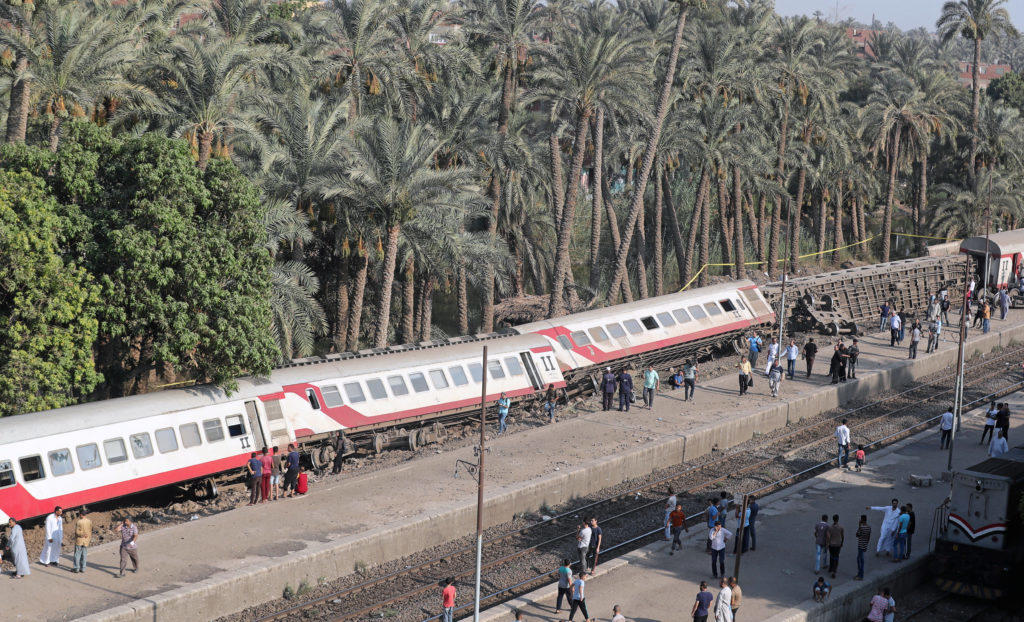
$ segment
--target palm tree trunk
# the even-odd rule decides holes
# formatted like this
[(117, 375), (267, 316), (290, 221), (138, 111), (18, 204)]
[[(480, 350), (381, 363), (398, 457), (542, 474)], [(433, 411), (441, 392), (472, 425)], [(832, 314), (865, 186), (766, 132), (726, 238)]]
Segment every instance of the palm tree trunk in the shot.
[(388, 340), (388, 336), (393, 286), (401, 225), (393, 222), (387, 229), (387, 234), (381, 278), (379, 309), (377, 316), (374, 346), (378, 348), (386, 347)]
[(727, 189), (727, 180), (725, 175), (720, 175), (718, 182), (718, 193), (720, 228), (719, 229), (723, 251), (725, 256), (721, 262), (728, 264), (729, 273), (735, 277), (733, 267), (734, 269), (732, 242), (732, 235), (733, 225), (729, 208), (729, 199)]
[(687, 285), (691, 279), (693, 272), (693, 256), (697, 248), (698, 234), (700, 228), (702, 215), (710, 181), (710, 173), (706, 168), (702, 171), (702, 175), (691, 216), (690, 228), (688, 232), (686, 250), (681, 277), (681, 286)]
[(416, 340), (416, 330), (414, 321), (415, 305), (415, 276), (414, 261), (411, 256), (406, 261), (403, 288), (403, 305), (402, 340), (405, 343), (414, 343)]
[(667, 225), (673, 244), (675, 252), (677, 264), (677, 275), (681, 277), (685, 263), (686, 255), (685, 249), (679, 224), (673, 201), (673, 196), (669, 178), (666, 173), (661, 181), (664, 187), (663, 194), (665, 203), (664, 214), (666, 215)]
[[(845, 245), (845, 241), (843, 229), (843, 182), (840, 180), (837, 195), (835, 199), (834, 219), (835, 223), (834, 248), (839, 248)], [(838, 259), (838, 250), (834, 258)]]
[[(609, 233), (613, 247), (618, 248), (621, 238), (617, 220), (617, 215), (611, 202), (610, 197), (610, 193), (607, 184), (607, 178), (602, 177), (602, 198), (605, 207), (608, 224)], [(633, 302), (633, 296), (630, 284), (628, 279), (622, 280), (622, 295), (625, 301), (629, 302)]]
[(553, 132), (549, 138), (549, 150), (551, 159), (552, 175), (552, 213), (554, 216), (554, 222), (557, 228), (562, 219), (562, 213), (565, 197), (564, 192), (565, 186), (560, 145), (556, 134)]
[(699, 288), (707, 285), (709, 279), (710, 247), (711, 243), (710, 232), (711, 217), (710, 194), (710, 187), (706, 194), (703, 207), (700, 214), (700, 254), (699, 259), (701, 266), (697, 268), (699, 272), (698, 283)]
[[(488, 262), (484, 268), (482, 309), (481, 332), (486, 333), (493, 332), (494, 297), (495, 291), (495, 276), (494, 267)], [(492, 199), (488, 231), (490, 242), (494, 245), (497, 235), (497, 223), (501, 198), (501, 181), (496, 171), (492, 176)]]
[(898, 165), (898, 160), (902, 129), (902, 125), (897, 122), (891, 152), (890, 165), (886, 204), (883, 219), (882, 261), (886, 262), (890, 261), (892, 222), (896, 181)]
[[(576, 204), (579, 191), (579, 180), (586, 149), (587, 133), (591, 111), (583, 110), (577, 121), (573, 158), (569, 174), (568, 192), (558, 231), (554, 268), (548, 312), (548, 318), (565, 314), (565, 287), (568, 272), (572, 269), (569, 251)], [(631, 226), (636, 226), (634, 220)]]
[(633, 190), (631, 205), (624, 230), (625, 236), (617, 249), (612, 281), (608, 296), (612, 302), (617, 298), (619, 285), (626, 277), (626, 261), (634, 227), (644, 203), (644, 196), (651, 171), (664, 120), (667, 113), (686, 21), (690, 4), (680, 4), (676, 28), (656, 112), (651, 134), (645, 148), (640, 177)]
[(824, 262), (824, 251), (826, 246), (827, 216), (827, 204), (825, 200), (823, 192), (818, 192), (817, 201), (818, 199), (818, 213), (817, 217), (818, 221), (817, 241), (818, 263), (820, 264)]
[(645, 227), (646, 213), (643, 212), (637, 222), (636, 255), (638, 294), (641, 299), (649, 298), (648, 283), (646, 265), (646, 236)]
[(503, 136), (507, 135), (514, 93), (514, 86), (513, 84), (515, 59), (506, 59), (505, 64), (502, 91), (501, 107), (499, 112), (498, 129), (499, 133)]
[(212, 147), (213, 133), (204, 129), (200, 129), (198, 133), (198, 165), (199, 169), (205, 171), (212, 152)]
[(589, 264), (589, 288), (596, 290), (600, 277), (600, 273), (598, 265), (601, 233), (602, 195), (603, 161), (603, 137), (604, 109), (600, 107), (597, 111), (593, 129), (594, 152), (591, 229)]
[(798, 182), (797, 186), (796, 199), (791, 208), (793, 210), (790, 237), (790, 271), (795, 270), (799, 264), (800, 244), (802, 209), (806, 184), (806, 167), (801, 166), (798, 173)]
[(348, 274), (348, 259), (343, 257), (338, 259), (336, 266), (336, 314), (332, 339), (335, 351), (340, 352), (346, 351), (346, 342), (350, 302), (349, 297)]
[(655, 201), (653, 219), (654, 219), (652, 235), (654, 236), (653, 260), (654, 278), (654, 296), (661, 296), (664, 292), (663, 272), (664, 268), (664, 261), (663, 204), (663, 189), (662, 178), (664, 174), (663, 158), (659, 157), (656, 163), (655, 172)]
[(759, 201), (757, 220), (758, 248), (758, 256), (762, 270), (766, 273), (770, 273), (768, 265), (768, 247), (765, 228), (766, 218), (770, 217), (767, 213), (767, 195), (761, 194)]
[[(919, 193), (918, 200), (918, 207), (914, 225), (914, 233), (921, 236), (923, 229), (923, 220), (927, 207), (927, 182), (928, 154), (921, 155), (920, 170)], [(918, 248), (919, 252), (924, 252), (925, 248), (925, 243), (922, 238), (918, 238)]]
[[(11, 143), (25, 142), (27, 131), (27, 123), (30, 104), (31, 87), (27, 77), (21, 77), (14, 82), (10, 90), (10, 99), (6, 129), (6, 142)], [(28, 68), (28, 58), (20, 54), (15, 64), (15, 75), (24, 76)]]
[(60, 134), (61, 118), (55, 114), (54, 114), (50, 124), (48, 138), (49, 150), (54, 153), (56, 152), (59, 144)]
[(745, 271), (745, 251), (744, 247), (745, 243), (742, 202), (743, 198), (741, 192), (741, 174), (739, 165), (735, 165), (733, 175), (733, 206), (735, 262), (735, 268), (734, 273), (737, 279), (742, 279), (746, 278)]
[(346, 350), (357, 351), (360, 345), (361, 322), (365, 292), (367, 282), (369, 261), (365, 253), (361, 252), (357, 256), (357, 266), (349, 318)]
[(862, 235), (860, 228), (858, 209), (858, 204), (856, 196), (853, 193), (853, 185), (851, 181), (850, 185), (851, 191), (851, 219), (852, 241), (857, 242), (861, 241)]
[(421, 305), (421, 341), (429, 341), (432, 339), (432, 309), (433, 293), (435, 281), (434, 277), (428, 273), (422, 280), (423, 295)]
[(980, 92), (979, 77), (981, 57), (981, 39), (974, 39), (974, 54), (972, 72), (972, 95), (970, 144), (968, 174), (972, 190), (976, 190), (977, 177), (976, 172), (976, 166), (978, 147), (978, 133), (980, 102)]
[[(855, 205), (857, 209), (857, 216), (859, 224), (861, 240), (865, 240), (870, 236), (866, 226), (866, 222), (865, 207), (858, 197), (855, 201)], [(867, 244), (860, 244), (860, 251), (861, 257), (866, 258), (868, 257), (868, 251)]]
[(460, 265), (458, 269), (456, 286), (457, 292), (457, 316), (459, 335), (465, 335), (469, 334), (468, 310), (468, 289), (466, 268)]
[[(767, 264), (764, 270), (770, 275), (778, 274), (778, 264), (781, 228), (782, 196), (780, 195), (776, 198), (774, 210), (771, 217), (770, 237), (768, 247)], [(780, 129), (780, 135), (777, 153), (777, 165), (776, 178), (779, 183), (784, 183), (785, 155), (787, 146), (790, 109), (790, 103), (787, 83), (783, 93), (783, 114)]]
[(422, 330), (423, 299), (425, 282), (421, 279), (416, 282), (413, 288), (414, 305), (412, 305), (413, 313), (412, 339), (408, 343), (414, 343), (419, 341)]

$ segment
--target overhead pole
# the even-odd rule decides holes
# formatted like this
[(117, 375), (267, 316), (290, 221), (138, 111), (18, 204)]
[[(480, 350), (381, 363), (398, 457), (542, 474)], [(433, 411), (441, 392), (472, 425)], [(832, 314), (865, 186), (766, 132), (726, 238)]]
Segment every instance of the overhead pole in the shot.
[(485, 435), (487, 392), (488, 348), (485, 344), (482, 353), (482, 381), (480, 413), (480, 431), (478, 465), (478, 484), (477, 507), (476, 542), (475, 596), (474, 601), (474, 622), (479, 622), (481, 593), (481, 571), (483, 527), (484, 477)]
[(970, 273), (971, 260), (968, 255), (965, 259), (965, 276), (964, 281), (965, 289), (961, 294), (962, 301), (959, 331), (959, 344), (956, 381), (954, 397), (954, 409), (955, 419), (948, 448), (947, 471), (952, 471), (954, 445), (962, 420), (963, 399), (964, 391), (964, 368), (967, 308), (968, 303), (966, 287)]
[(988, 299), (988, 282), (990, 267), (989, 251), (990, 249), (991, 213), (991, 193), (992, 175), (989, 171), (988, 178), (988, 190), (986, 198), (986, 240), (983, 285), (983, 290), (984, 300)]
[(739, 581), (741, 559), (745, 535), (747, 529), (746, 522), (746, 514), (748, 509), (749, 499), (749, 494), (744, 494), (739, 516), (739, 524), (738, 533), (736, 537), (736, 550), (733, 576)]

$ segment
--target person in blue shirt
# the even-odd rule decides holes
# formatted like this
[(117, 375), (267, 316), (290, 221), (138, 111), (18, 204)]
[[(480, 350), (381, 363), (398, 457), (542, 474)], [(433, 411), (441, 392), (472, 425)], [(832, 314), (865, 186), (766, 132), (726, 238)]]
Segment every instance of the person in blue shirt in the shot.
[(298, 483), (299, 469), (299, 455), (294, 444), (289, 444), (288, 447), (289, 452), (285, 459), (285, 465), (286, 469), (283, 489), (285, 497), (290, 497), (295, 495)]
[(708, 589), (706, 581), (701, 581), (698, 594), (692, 607), (691, 612), (694, 622), (707, 622), (711, 604), (714, 598)]
[(749, 535), (749, 547), (751, 551), (756, 550), (756, 521), (759, 510), (759, 506), (756, 500), (756, 496), (752, 495), (749, 498), (749, 504), (748, 506), (750, 510), (749, 522), (749, 526), (744, 535), (744, 546), (746, 549), (747, 544), (746, 540)]
[(612, 410), (613, 397), (616, 390), (616, 377), (612, 372), (610, 367), (606, 367), (605, 373), (603, 374), (601, 382), (602, 396), (602, 410), (607, 411)]
[(815, 602), (824, 602), (825, 598), (829, 595), (831, 588), (830, 584), (825, 579), (823, 576), (819, 576), (813, 587), (813, 594)]
[(757, 359), (762, 347), (763, 343), (761, 339), (756, 332), (752, 332), (750, 336), (747, 338), (749, 351), (748, 360), (753, 368), (757, 368)]
[(749, 546), (749, 535), (748, 531), (750, 524), (752, 513), (752, 509), (748, 503), (742, 522), (740, 519), (740, 513), (742, 509), (742, 505), (736, 505), (736, 514), (737, 526), (736, 533), (742, 535), (737, 538), (734, 547), (734, 553), (738, 552), (742, 547), (742, 552), (747, 553)]
[(908, 533), (910, 522), (910, 516), (905, 505), (900, 507), (900, 515), (897, 520), (896, 535), (893, 542), (892, 555), (892, 561), (896, 563), (903, 561), (906, 555), (906, 548)]
[[(708, 500), (709, 506), (707, 509), (707, 525), (709, 530), (714, 528), (719, 516), (719, 509), (717, 505), (716, 500), (712, 498)], [(706, 542), (706, 550), (711, 551), (711, 541), (709, 537)]]
[(497, 404), (499, 417), (499, 429), (498, 434), (503, 434), (506, 430), (506, 422), (511, 402), (510, 398), (508, 398), (506, 393), (502, 392)]

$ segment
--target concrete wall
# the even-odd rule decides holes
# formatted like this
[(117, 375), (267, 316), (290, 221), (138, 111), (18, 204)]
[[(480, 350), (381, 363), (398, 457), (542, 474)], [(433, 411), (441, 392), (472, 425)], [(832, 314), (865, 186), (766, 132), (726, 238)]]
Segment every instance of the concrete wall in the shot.
[[(453, 506), (442, 514), (428, 515), (409, 523), (382, 527), (334, 541), (311, 544), (300, 550), (278, 558), (257, 560), (243, 569), (224, 571), (202, 582), (176, 588), (83, 619), (91, 621), (127, 622), (190, 619), (197, 610), (212, 618), (277, 598), (286, 584), (296, 588), (303, 580), (313, 584), (321, 577), (331, 580), (352, 573), (359, 562), (370, 566), (417, 552), (429, 543), (447, 542), (473, 532), (476, 518), (475, 503), (467, 502)], [(559, 472), (514, 489), (502, 489), (487, 499), (487, 527), (510, 520), (516, 513), (536, 511), (544, 505), (555, 506), (636, 477), (641, 477), (665, 466), (699, 458), (714, 449), (724, 450), (749, 440), (756, 434), (762, 434), (837, 407), (867, 386), (873, 393), (902, 385), (955, 364), (957, 349), (948, 345), (937, 356), (902, 362), (852, 383), (829, 386), (804, 397), (737, 419), (714, 423), (681, 436), (665, 438), (630, 451), (611, 455), (587, 465)], [(1024, 326), (1015, 326), (980, 337), (975, 330), (967, 350), (967, 357), (1024, 339)]]

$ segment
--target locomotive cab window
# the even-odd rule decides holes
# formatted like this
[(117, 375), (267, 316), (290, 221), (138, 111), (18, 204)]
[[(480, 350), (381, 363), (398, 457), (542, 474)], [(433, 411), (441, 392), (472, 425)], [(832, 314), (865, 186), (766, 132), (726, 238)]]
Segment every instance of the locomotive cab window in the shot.
[(605, 326), (610, 335), (614, 338), (621, 338), (625, 336), (626, 332), (620, 324), (616, 323), (612, 323)]
[(514, 357), (507, 357), (504, 359), (506, 367), (510, 376), (518, 376), (523, 375), (524, 371), (519, 359), (513, 356)]
[(697, 305), (693, 305), (688, 308), (690, 315), (696, 320), (704, 319), (708, 316), (701, 307)]
[(320, 406), (319, 401), (314, 390), (312, 389), (307, 389), (306, 394), (311, 406), (315, 410), (320, 410)]
[(325, 406), (330, 408), (342, 406), (344, 402), (340, 393), (336, 385), (326, 385), (321, 387), (320, 387), (323, 397)]
[(392, 395), (399, 396), (407, 395), (409, 391), (404, 379), (402, 376), (397, 375), (395, 376), (391, 376), (387, 378), (388, 383), (391, 388)]
[(128, 461), (127, 453), (123, 439), (118, 438), (103, 441), (104, 450), (108, 464), (115, 464)]
[(728, 299), (724, 299), (719, 301), (719, 303), (723, 309), (727, 312), (731, 312), (736, 310), (736, 308), (732, 301)]
[(199, 433), (198, 424), (193, 423), (179, 425), (179, 431), (183, 447), (188, 448), (200, 445), (202, 441)]
[(230, 415), (225, 418), (229, 435), (233, 438), (245, 435), (246, 433), (246, 429), (242, 415)]
[(224, 432), (221, 423), (219, 419), (203, 420), (203, 427), (206, 440), (209, 443), (220, 441), (224, 439)]
[(557, 335), (557, 339), (559, 343), (565, 350), (570, 350), (574, 347), (566, 335)]
[(360, 403), (366, 401), (366, 398), (359, 382), (344, 383), (345, 393), (351, 403)]
[(481, 383), (483, 378), (482, 369), (482, 365), (479, 363), (469, 363), (468, 366), (471, 377), (475, 383)]
[(690, 317), (687, 313), (685, 309), (679, 308), (681, 309), (676, 309), (672, 312), (677, 322), (681, 324), (691, 321)]
[(48, 452), (48, 460), (50, 467), (51, 474), (57, 476), (74, 473), (74, 466), (71, 457), (71, 453), (67, 448)]
[(95, 443), (78, 446), (76, 449), (79, 465), (82, 470), (87, 470), (102, 466), (102, 463), (98, 447)]
[(375, 378), (367, 380), (367, 387), (372, 398), (376, 400), (381, 399), (387, 399), (388, 396), (386, 390), (382, 381), (378, 378)]
[(505, 378), (506, 375), (500, 361), (494, 360), (489, 360), (488, 363), (488, 369), (490, 373), (491, 378), (495, 380)]
[(177, 439), (173, 428), (167, 427), (155, 431), (155, 436), (158, 449), (162, 453), (167, 453), (175, 451), (178, 449)]
[(708, 312), (709, 316), (715, 316), (723, 313), (716, 303), (712, 302), (704, 303), (704, 307)]
[(448, 368), (453, 383), (457, 386), (464, 386), (469, 382), (464, 369), (462, 366), (453, 366)]
[(640, 321), (647, 330), (653, 330), (659, 327), (657, 322), (653, 316), (647, 316), (640, 319)]
[(643, 331), (638, 321), (633, 319), (628, 319), (623, 322), (626, 330), (631, 334), (636, 335), (642, 333)]
[(439, 369), (429, 371), (430, 380), (436, 390), (439, 390), (448, 388), (449, 384), (443, 370)]
[(12, 486), (15, 484), (15, 478), (12, 464), (9, 460), (0, 461), (0, 488), (4, 488)]
[(41, 459), (38, 455), (19, 459), (21, 469), (24, 481), (28, 482), (45, 478), (45, 473)]
[(576, 343), (576, 347), (583, 347), (591, 344), (591, 341), (587, 335), (582, 331), (576, 331), (571, 333), (572, 341)]
[(430, 390), (425, 377), (425, 375), (421, 372), (414, 372), (409, 376), (412, 387), (415, 392), (424, 392)]
[(129, 436), (129, 438), (134, 458), (139, 459), (152, 456), (154, 452), (149, 433), (140, 433)]
[(675, 323), (671, 316), (669, 312), (662, 312), (657, 314), (657, 318), (663, 327), (673, 326)]
[(608, 336), (606, 332), (600, 327), (594, 327), (589, 330), (590, 335), (594, 341), (601, 342), (608, 341)]

